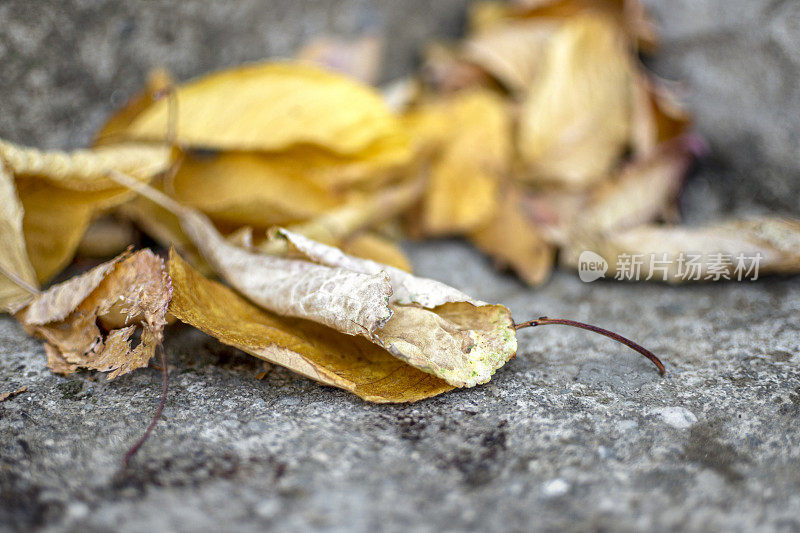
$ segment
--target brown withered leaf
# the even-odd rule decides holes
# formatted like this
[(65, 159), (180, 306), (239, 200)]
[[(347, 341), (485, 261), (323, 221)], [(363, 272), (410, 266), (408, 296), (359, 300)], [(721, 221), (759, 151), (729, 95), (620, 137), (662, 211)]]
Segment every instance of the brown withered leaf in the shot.
[[(148, 364), (162, 338), (172, 287), (162, 259), (146, 249), (132, 254), (125, 253), (61, 284), (55, 285), (38, 296), (16, 316), (28, 332), (44, 340), (50, 369), (58, 373), (69, 374), (82, 367), (109, 373), (108, 380)], [(131, 347), (131, 338), (138, 330), (142, 333), (138, 345)]]
[[(737, 265), (742, 260), (742, 274), (746, 276), (747, 272), (753, 265), (752, 258), (759, 254), (757, 275), (800, 273), (800, 220), (777, 218), (758, 218), (746, 220), (729, 220), (698, 227), (642, 225), (603, 236), (592, 234), (577, 238), (559, 256), (564, 264), (571, 267), (577, 267), (582, 250), (591, 250), (605, 258), (609, 266), (608, 276), (614, 276), (618, 267), (630, 270), (634, 255), (639, 255), (639, 280), (651, 279), (678, 282), (711, 279), (719, 273), (723, 276), (716, 279), (737, 279)], [(618, 261), (623, 254), (629, 259), (623, 263)], [(688, 264), (694, 260), (697, 270)], [(656, 263), (649, 261), (652, 253)]]
[(28, 257), (23, 230), (23, 211), (21, 203), (17, 196), (12, 177), (0, 160), (0, 312), (15, 312), (28, 303), (38, 291), (38, 284), (35, 272)]
[(566, 21), (553, 38), (547, 50), (544, 68), (532, 87), (521, 111), (518, 147), (525, 168), (520, 178), (535, 182), (549, 182), (564, 186), (581, 187), (595, 183), (607, 176), (622, 154), (630, 138), (633, 82), (633, 60), (624, 40), (611, 19), (600, 17), (578, 16)]
[[(177, 87), (177, 141), (180, 145), (200, 148), (251, 151), (280, 151), (298, 145), (314, 145), (344, 155), (354, 155), (381, 141), (398, 135), (399, 124), (395, 115), (389, 111), (377, 93), (368, 87), (346, 77), (314, 67), (297, 63), (265, 63), (246, 65), (210, 74)], [(169, 101), (159, 100), (135, 118), (125, 133), (129, 139), (163, 141), (169, 117)]]
[(504, 191), (494, 217), (481, 228), (470, 234), (470, 239), (476, 246), (494, 259), (499, 266), (509, 267), (530, 285), (538, 285), (546, 280), (553, 266), (555, 255), (555, 247), (548, 242), (529, 214), (524, 204), (522, 191), (514, 186), (507, 186)]
[(267, 361), (278, 364), (318, 382), (347, 390), (368, 401), (377, 402), (412, 402), (440, 394), (454, 388), (441, 379), (423, 372), (399, 360), (366, 339), (347, 335), (308, 320), (280, 316), (254, 306), (225, 286), (204, 278), (172, 251), (168, 267), (175, 291), (169, 311), (184, 322), (228, 344)]
[(436, 133), (421, 132), (422, 136), (430, 135), (440, 148), (432, 163), (429, 182), (424, 196), (421, 218), (422, 230), (425, 235), (459, 234), (475, 229), (492, 217), (496, 208), (498, 189), (498, 180), (507, 172), (511, 157), (512, 143), (511, 137), (512, 129), (510, 113), (506, 103), (502, 98), (489, 91), (468, 91), (428, 104), (415, 112), (434, 115), (426, 122), (422, 119), (415, 122), (430, 130), (429, 122), (444, 124), (440, 130), (443, 135), (439, 140), (435, 138)]

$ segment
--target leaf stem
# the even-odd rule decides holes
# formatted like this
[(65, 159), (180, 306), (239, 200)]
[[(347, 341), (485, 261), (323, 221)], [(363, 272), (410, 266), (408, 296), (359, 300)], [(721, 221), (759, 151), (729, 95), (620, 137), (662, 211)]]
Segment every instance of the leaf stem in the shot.
[(160, 417), (165, 406), (168, 389), (168, 370), (165, 351), (162, 343), (158, 343), (158, 348), (160, 351), (161, 368), (163, 377), (162, 384), (162, 392), (159, 404), (148, 427), (138, 441), (128, 449), (123, 459), (123, 467), (127, 467), (130, 460), (138, 451), (150, 436)]
[(157, 204), (176, 216), (180, 216), (184, 212), (185, 208), (180, 204), (160, 191), (152, 187), (145, 183), (141, 182), (130, 176), (116, 170), (112, 170), (108, 173), (108, 177), (119, 184), (136, 192)]
[(596, 326), (567, 319), (560, 319), (544, 317), (513, 325), (515, 330), (544, 325), (565, 325), (587, 330), (603, 335), (623, 344), (638, 352), (654, 363), (658, 370), (661, 376), (665, 376), (666, 370), (659, 358), (650, 351), (638, 344), (616, 333)]
[(19, 276), (11, 271), (7, 269), (2, 265), (0, 265), (0, 274), (4, 275), (11, 281), (27, 292), (34, 296), (39, 295), (41, 291), (39, 289), (27, 282)]

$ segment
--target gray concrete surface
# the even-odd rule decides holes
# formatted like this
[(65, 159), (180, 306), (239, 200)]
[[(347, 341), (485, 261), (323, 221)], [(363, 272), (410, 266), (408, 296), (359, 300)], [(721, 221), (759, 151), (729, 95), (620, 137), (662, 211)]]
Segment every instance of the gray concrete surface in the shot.
[(461, 243), (441, 242), (414, 246), (410, 253), (421, 274), (434, 275), (477, 296), (509, 304), (518, 320), (544, 315), (570, 317), (610, 327), (640, 340), (663, 357), (670, 372), (664, 379), (637, 353), (585, 332), (552, 326), (521, 332), (520, 352), (489, 384), (407, 406), (370, 405), (342, 391), (324, 387), (277, 367), (261, 382), (254, 377), (262, 364), (191, 329), (170, 330), (168, 348), (173, 383), (164, 417), (128, 472), (119, 473), (122, 454), (146, 426), (159, 392), (160, 373), (150, 368), (109, 383), (90, 374), (61, 379), (46, 370), (43, 349), (8, 318), (0, 320), (0, 378), (6, 390), (26, 385), (29, 391), (0, 405), (0, 521), (10, 529), (43, 526), (44, 531), (217, 531), (225, 529), (299, 531), (486, 531), (573, 530), (796, 531), (800, 526), (800, 312), (800, 279), (681, 287), (603, 282), (585, 284), (568, 274), (559, 274), (540, 291), (525, 290), (513, 277), (498, 274), (476, 253)]
[(795, 0), (643, 0), (661, 27), (663, 46), (658, 55), (650, 62), (653, 69), (662, 76), (683, 81), (686, 101), (692, 109), (698, 130), (709, 140), (712, 151), (706, 165), (710, 168), (709, 177), (717, 195), (725, 198), (724, 204), (735, 210), (779, 209), (787, 213), (800, 213), (800, 60), (800, 3)]
[[(159, 372), (145, 369), (111, 383), (87, 373), (64, 379), (46, 371), (42, 347), (8, 317), (0, 318), (0, 393), (27, 386), (28, 392), (0, 404), (0, 530), (109, 531), (325, 530), (329, 531), (596, 530), (792, 531), (800, 528), (800, 278), (681, 287), (606, 282), (582, 283), (572, 274), (560, 273), (541, 289), (528, 290), (512, 277), (496, 273), (485, 259), (464, 244), (446, 241), (411, 245), (408, 250), (419, 273), (446, 281), (480, 298), (509, 304), (518, 320), (548, 314), (593, 322), (638, 339), (663, 357), (671, 373), (663, 379), (637, 354), (587, 333), (554, 326), (522, 332), (520, 353), (488, 385), (408, 406), (376, 406), (274, 367), (263, 382), (254, 377), (265, 365), (187, 328), (172, 328), (167, 345), (173, 381), (165, 416), (129, 471), (120, 472), (120, 457), (147, 424), (159, 392)], [(136, 90), (149, 67), (165, 64), (183, 79), (214, 68), (275, 54), (286, 55), (311, 35), (328, 30), (349, 34), (378, 19), (392, 35), (385, 77), (410, 71), (417, 48), (432, 35), (457, 35), (466, 1), (329, 1), (151, 2), (6, 0), (0, 4), (0, 137), (48, 148), (83, 145), (106, 112)], [(797, 210), (797, 99), (797, 2), (648, 1), (665, 29), (665, 49), (652, 65), (660, 73), (686, 79), (701, 131), (710, 139), (714, 154), (691, 181), (683, 203), (687, 220), (698, 221), (732, 211)]]

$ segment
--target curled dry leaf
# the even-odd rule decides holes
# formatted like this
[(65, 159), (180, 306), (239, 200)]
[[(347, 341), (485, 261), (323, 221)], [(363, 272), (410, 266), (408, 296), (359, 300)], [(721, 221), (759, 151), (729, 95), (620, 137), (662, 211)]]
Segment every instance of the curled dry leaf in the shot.
[(135, 143), (124, 143), (71, 152), (53, 151), (43, 151), (0, 140), (0, 157), (5, 163), (10, 172), (18, 179), (39, 179), (66, 189), (78, 191), (96, 191), (119, 187), (116, 183), (108, 178), (109, 171), (114, 170), (124, 173), (140, 181), (146, 181), (167, 168), (171, 156), (169, 147)]
[(290, 316), (306, 318), (352, 335), (370, 332), (382, 325), (391, 317), (391, 311), (385, 306), (391, 292), (384, 275), (367, 275), (342, 269), (332, 269), (306, 261), (268, 255), (235, 246), (222, 236), (203, 214), (180, 206), (178, 213), (183, 231), (217, 273), (241, 293), (263, 308)]
[[(321, 146), (337, 154), (354, 155), (400, 134), (398, 120), (383, 103), (379, 95), (368, 87), (342, 76), (312, 66), (293, 63), (265, 63), (247, 65), (215, 73), (177, 87), (175, 94), (178, 102), (177, 122), (177, 143), (186, 146), (215, 149), (276, 152), (298, 145)], [(126, 132), (128, 139), (163, 141), (169, 118), (169, 101), (161, 100), (154, 103), (133, 120)]]
[[(757, 275), (773, 273), (783, 274), (800, 273), (800, 221), (780, 218), (762, 218), (749, 220), (732, 220), (699, 227), (664, 226), (644, 225), (613, 233), (605, 236), (587, 235), (577, 238), (561, 254), (561, 260), (568, 266), (577, 267), (580, 253), (584, 250), (595, 251), (609, 263), (609, 275), (616, 273), (619, 258), (623, 253), (630, 257), (638, 253), (643, 259), (637, 262), (640, 274), (639, 279), (651, 279), (660, 280), (665, 277), (667, 281), (676, 282), (712, 279), (737, 279), (736, 269), (740, 254), (744, 256), (744, 275), (752, 276), (754, 271), (747, 272), (752, 265), (752, 258), (759, 254)], [(698, 256), (697, 267), (687, 266), (689, 256)], [(658, 264), (659, 271), (651, 271), (650, 253)], [(692, 276), (686, 277), (687, 271), (693, 272)]]
[(27, 254), (40, 282), (48, 280), (63, 269), (73, 257), (80, 240), (94, 216), (131, 198), (131, 192), (108, 178), (110, 171), (121, 171), (140, 181), (147, 181), (169, 166), (170, 152), (168, 148), (143, 145), (123, 144), (71, 152), (47, 152), (0, 141), (0, 158), (13, 176), (18, 196), (24, 210), (23, 229)]
[(36, 275), (27, 254), (23, 229), (23, 208), (16, 194), (12, 176), (0, 160), (0, 311), (14, 313), (28, 303), (38, 291), (38, 285)]
[[(55, 285), (39, 295), (16, 316), (30, 334), (44, 339), (49, 368), (57, 373), (68, 374), (84, 368), (108, 372), (110, 379), (147, 365), (162, 339), (163, 329), (166, 324), (166, 313), (172, 292), (171, 282), (165, 270), (163, 260), (147, 249), (132, 254), (126, 253), (68, 281)], [(141, 334), (138, 345), (131, 347), (132, 337), (138, 330)]]
[(350, 336), (308, 320), (282, 316), (260, 309), (221, 284), (206, 279), (173, 252), (169, 262), (169, 271), (174, 287), (174, 294), (169, 311), (182, 321), (228, 344), (255, 356), (277, 364), (324, 384), (345, 389), (368, 401), (379, 402), (412, 402), (440, 394), (454, 388), (443, 380), (419, 370), (394, 357), (378, 346), (361, 337)]
[(543, 70), (531, 89), (521, 111), (518, 149), (527, 170), (520, 178), (537, 182), (551, 182), (565, 186), (580, 187), (595, 183), (607, 176), (622, 154), (630, 137), (633, 76), (631, 54), (612, 19), (601, 17), (578, 16), (565, 22), (548, 47)]
[(308, 261), (334, 270), (341, 269), (369, 276), (387, 276), (390, 295), (386, 308), (390, 310), (390, 318), (365, 335), (397, 357), (422, 370), (433, 374), (458, 387), (468, 387), (489, 381), (493, 373), (516, 353), (516, 339), (509, 310), (502, 306), (486, 304), (472, 299), (460, 291), (434, 280), (419, 277), (389, 266), (349, 256), (335, 248), (326, 246), (282, 229), (278, 234), (287, 239), (294, 250)]
[(183, 230), (218, 274), (247, 298), (264, 309), (283, 315), (314, 321), (346, 334), (363, 336), (409, 364), (443, 379), (453, 386), (466, 387), (489, 381), (494, 372), (516, 353), (516, 336), (509, 310), (501, 305), (492, 305), (473, 300), (458, 290), (431, 279), (419, 278), (396, 268), (347, 255), (337, 249), (285, 230), (278, 230), (275, 238), (284, 237), (289, 243), (290, 257), (272, 256), (237, 247), (222, 236), (205, 216), (195, 210), (182, 206), (151, 188), (124, 176), (117, 176), (119, 180), (166, 207), (178, 216)]

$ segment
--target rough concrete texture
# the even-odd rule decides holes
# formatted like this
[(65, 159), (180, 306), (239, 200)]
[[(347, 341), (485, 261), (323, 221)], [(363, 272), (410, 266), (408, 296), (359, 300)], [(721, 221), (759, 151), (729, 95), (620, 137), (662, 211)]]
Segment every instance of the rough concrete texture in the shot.
[(343, 391), (322, 386), (276, 367), (261, 381), (254, 378), (262, 363), (187, 328), (169, 330), (168, 350), (173, 383), (164, 417), (128, 472), (119, 473), (121, 456), (147, 424), (159, 394), (160, 373), (154, 369), (139, 371), (110, 383), (96, 376), (56, 377), (46, 369), (44, 351), (10, 319), (0, 321), (0, 373), (5, 390), (27, 385), (29, 391), (0, 405), (1, 467), (0, 518), (10, 529), (44, 525), (45, 530), (189, 531), (247, 530), (420, 531), (567, 529), (737, 531), (800, 529), (800, 334), (800, 280), (776, 280), (683, 287), (605, 282), (583, 283), (571, 274), (559, 274), (540, 290), (528, 290), (512, 277), (496, 273), (487, 262), (465, 244), (438, 241), (409, 249), (420, 274), (436, 276), (477, 296), (509, 304), (518, 320), (544, 315), (570, 317), (611, 327), (642, 341), (665, 359), (670, 375), (661, 379), (650, 363), (628, 349), (588, 333), (554, 325), (521, 332), (519, 354), (486, 385), (406, 406), (370, 405)]
[(692, 110), (699, 131), (709, 140), (712, 152), (707, 164), (711, 169), (711, 181), (718, 195), (724, 196), (730, 210), (752, 210), (776, 208), (788, 213), (800, 214), (800, 98), (800, 3), (795, 0), (643, 0), (661, 27), (663, 47), (652, 61), (652, 68), (659, 74), (683, 82), (686, 99)]
[[(29, 391), (0, 404), (0, 530), (65, 531), (309, 530), (362, 531), (548, 530), (797, 530), (800, 526), (800, 278), (673, 287), (658, 284), (582, 283), (571, 273), (558, 273), (545, 287), (531, 291), (509, 276), (496, 273), (488, 262), (465, 244), (446, 241), (411, 245), (408, 250), (419, 273), (447, 281), (479, 298), (508, 304), (520, 320), (547, 314), (597, 323), (638, 339), (663, 357), (671, 373), (664, 380), (636, 353), (585, 332), (554, 326), (521, 332), (520, 353), (487, 385), (407, 406), (376, 406), (273, 367), (262, 382), (253, 376), (269, 366), (187, 328), (172, 327), (167, 344), (172, 380), (166, 414), (128, 472), (119, 472), (122, 455), (146, 426), (159, 394), (159, 371), (141, 370), (111, 383), (89, 373), (63, 379), (46, 371), (43, 349), (10, 318), (0, 318), (0, 393), (25, 385)], [(463, 19), (464, 1), (328, 1), (152, 2), (7, 0), (0, 5), (0, 137), (46, 147), (83, 145), (106, 112), (135, 91), (150, 66), (165, 65), (183, 79), (210, 69), (270, 55), (286, 55), (312, 35), (326, 31), (349, 34), (377, 20), (390, 32), (386, 78), (411, 70), (416, 49), (432, 35), (456, 35)], [(665, 29), (665, 49), (653, 65), (658, 71), (687, 81), (699, 126), (712, 143), (715, 158), (692, 180), (683, 203), (688, 220), (698, 221), (728, 211), (796, 207), (797, 159), (796, 82), (797, 3), (789, 2), (703, 0), (697, 2), (647, 0)]]

